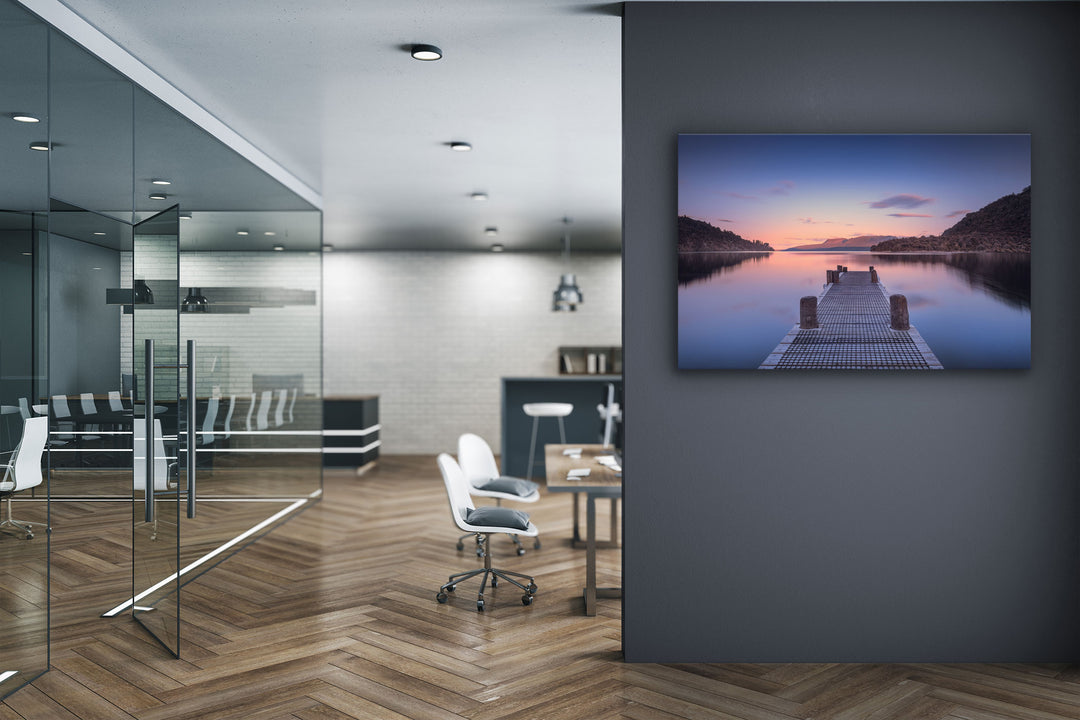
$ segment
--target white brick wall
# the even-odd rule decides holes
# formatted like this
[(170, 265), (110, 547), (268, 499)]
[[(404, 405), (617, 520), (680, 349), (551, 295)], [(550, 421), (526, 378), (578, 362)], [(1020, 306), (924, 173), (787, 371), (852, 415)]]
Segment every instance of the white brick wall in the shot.
[[(184, 252), (180, 260), (180, 287), (273, 287), (316, 291), (317, 304), (276, 308), (253, 308), (250, 314), (180, 314), (180, 342), (195, 338), (199, 349), (198, 395), (207, 395), (216, 390), (222, 395), (251, 393), (253, 374), (304, 374), (304, 393), (319, 394), (321, 378), (321, 322), (320, 255), (303, 252)], [(176, 348), (175, 315), (151, 313), (140, 316), (140, 329), (157, 340), (155, 351), (159, 363)], [(132, 315), (123, 315), (121, 322), (121, 353), (122, 373), (132, 372)], [(140, 276), (152, 279), (153, 258), (144, 250), (139, 250)], [(124, 287), (130, 286), (132, 261), (130, 252), (121, 254), (121, 277)], [(160, 273), (170, 272), (167, 258), (163, 258)], [(153, 326), (157, 316), (161, 321), (161, 329), (155, 333)]]
[[(431, 453), (455, 450), (458, 435), (467, 431), (479, 433), (496, 449), (500, 444), (500, 403), (501, 377), (557, 376), (557, 348), (562, 345), (621, 345), (621, 255), (575, 252), (565, 270), (561, 255), (539, 253), (336, 252), (325, 257), (324, 386), (326, 395), (379, 393), (384, 453)], [(553, 313), (550, 304), (561, 272), (575, 272), (585, 300), (576, 313)]]

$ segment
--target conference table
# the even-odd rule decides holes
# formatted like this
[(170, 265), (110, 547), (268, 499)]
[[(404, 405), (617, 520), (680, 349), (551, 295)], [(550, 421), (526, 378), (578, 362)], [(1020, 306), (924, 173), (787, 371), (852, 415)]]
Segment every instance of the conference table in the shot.
[[(547, 488), (548, 492), (584, 494), (586, 498), (586, 581), (584, 594), (586, 616), (596, 616), (597, 598), (622, 598), (621, 588), (598, 588), (596, 577), (596, 552), (599, 545), (596, 536), (596, 498), (620, 498), (622, 494), (622, 482), (621, 471), (617, 473), (611, 468), (597, 461), (598, 456), (611, 456), (612, 450), (597, 444), (553, 444), (545, 446), (545, 457)], [(589, 475), (582, 477), (572, 477), (568, 474), (575, 469), (589, 469)], [(580, 457), (573, 457), (563, 453), (569, 449), (581, 449)], [(609, 543), (616, 543), (614, 513), (613, 506), (612, 537)]]

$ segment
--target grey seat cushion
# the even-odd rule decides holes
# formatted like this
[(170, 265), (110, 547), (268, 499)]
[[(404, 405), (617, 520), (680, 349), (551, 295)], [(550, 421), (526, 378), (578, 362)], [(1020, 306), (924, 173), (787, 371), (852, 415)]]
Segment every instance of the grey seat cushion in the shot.
[(529, 515), (522, 511), (496, 506), (483, 506), (467, 511), (466, 520), (470, 525), (511, 528), (527, 531), (529, 524)]
[(539, 487), (537, 483), (524, 479), (504, 476), (492, 479), (476, 487), (480, 490), (495, 492), (499, 492), (516, 495), (520, 497), (525, 497), (530, 495), (537, 491)]

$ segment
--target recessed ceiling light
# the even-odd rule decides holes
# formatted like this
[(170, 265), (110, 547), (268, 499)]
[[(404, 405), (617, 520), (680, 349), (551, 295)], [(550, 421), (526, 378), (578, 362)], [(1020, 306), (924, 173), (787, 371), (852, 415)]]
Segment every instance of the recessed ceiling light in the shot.
[(443, 55), (441, 49), (433, 45), (427, 44), (414, 44), (411, 48), (411, 54), (414, 59), (425, 61), (433, 61), (441, 59)]
[(498, 234), (498, 227), (490, 226), (485, 228), (484, 233), (487, 236), (494, 236)]
[(285, 250), (285, 246), (280, 244), (277, 244), (273, 245), (273, 250), (276, 251), (283, 251)]
[(472, 150), (472, 146), (470, 143), (462, 141), (452, 141), (449, 145), (450, 149), (454, 151), (461, 152), (467, 152)]
[(28, 123), (35, 123), (39, 122), (39, 118), (25, 113), (13, 113), (11, 116), (13, 120), (17, 122)]
[(490, 246), (491, 251), (496, 253), (503, 252), (505, 248), (502, 243), (495, 243)]
[(235, 233), (239, 236), (245, 236), (249, 235), (249, 231), (247, 230), (239, 230)]
[(24, 251), (26, 252), (22, 252), (22, 255), (27, 256), (33, 256), (33, 253), (28, 251)]
[(46, 151), (50, 150), (50, 144), (46, 141), (34, 141), (29, 144), (29, 148), (33, 150), (42, 151)]
[(188, 220), (192, 219), (192, 214), (190, 213), (180, 213), (179, 215), (179, 219), (184, 220)]
[(98, 232), (93, 232), (93, 235), (98, 236), (105, 236), (106, 234), (105, 232), (97, 231)]
[(151, 182), (152, 184), (162, 186), (166, 186), (171, 185), (171, 181), (164, 179), (152, 179)]
[(331, 244), (323, 244), (321, 248), (323, 252), (332, 252), (334, 248), (335, 247)]
[(102, 267), (92, 267), (91, 269), (94, 271), (99, 271), (103, 269)]
[(275, 236), (277, 232), (273, 231), (265, 231), (264, 234), (266, 236)]
[(147, 197), (154, 200), (163, 200), (167, 199), (167, 195), (164, 193), (152, 193)]
[(471, 199), (475, 201), (485, 201), (489, 199), (487, 193), (481, 192), (473, 192), (470, 196)]

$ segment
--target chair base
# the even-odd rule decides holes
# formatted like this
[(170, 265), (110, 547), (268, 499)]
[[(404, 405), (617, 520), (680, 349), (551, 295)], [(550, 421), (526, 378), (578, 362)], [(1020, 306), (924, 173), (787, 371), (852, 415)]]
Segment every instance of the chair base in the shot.
[(6, 510), (5, 517), (0, 522), (0, 531), (10, 532), (13, 530), (21, 533), (25, 533), (25, 539), (31, 540), (34, 536), (31, 523), (17, 521), (12, 518), (11, 498), (9, 495), (5, 500)]
[[(538, 588), (533, 577), (524, 574), (491, 567), (491, 555), (486, 549), (488, 535), (476, 533), (478, 554), (485, 559), (485, 567), (456, 574), (449, 576), (448, 582), (442, 585), (436, 595), (437, 600), (440, 604), (448, 602), (449, 597), (448, 593), (454, 592), (458, 583), (482, 575), (481, 583), (477, 600), (477, 611), (482, 612), (485, 608), (484, 592), (489, 580), (492, 588), (497, 587), (499, 578), (509, 582), (525, 592), (521, 600), (523, 605), (530, 605)], [(516, 579), (528, 580), (528, 584), (524, 584)]]
[[(516, 552), (518, 556), (524, 555), (526, 551), (521, 541), (519, 536), (507, 533), (508, 537), (516, 545)], [(456, 547), (457, 551), (464, 551), (464, 539), (475, 535), (472, 533), (467, 533), (459, 537)], [(476, 550), (477, 557), (481, 558), (484, 557), (484, 549), (478, 542)], [(541, 549), (541, 542), (538, 536), (534, 540), (533, 547), (537, 550)]]

